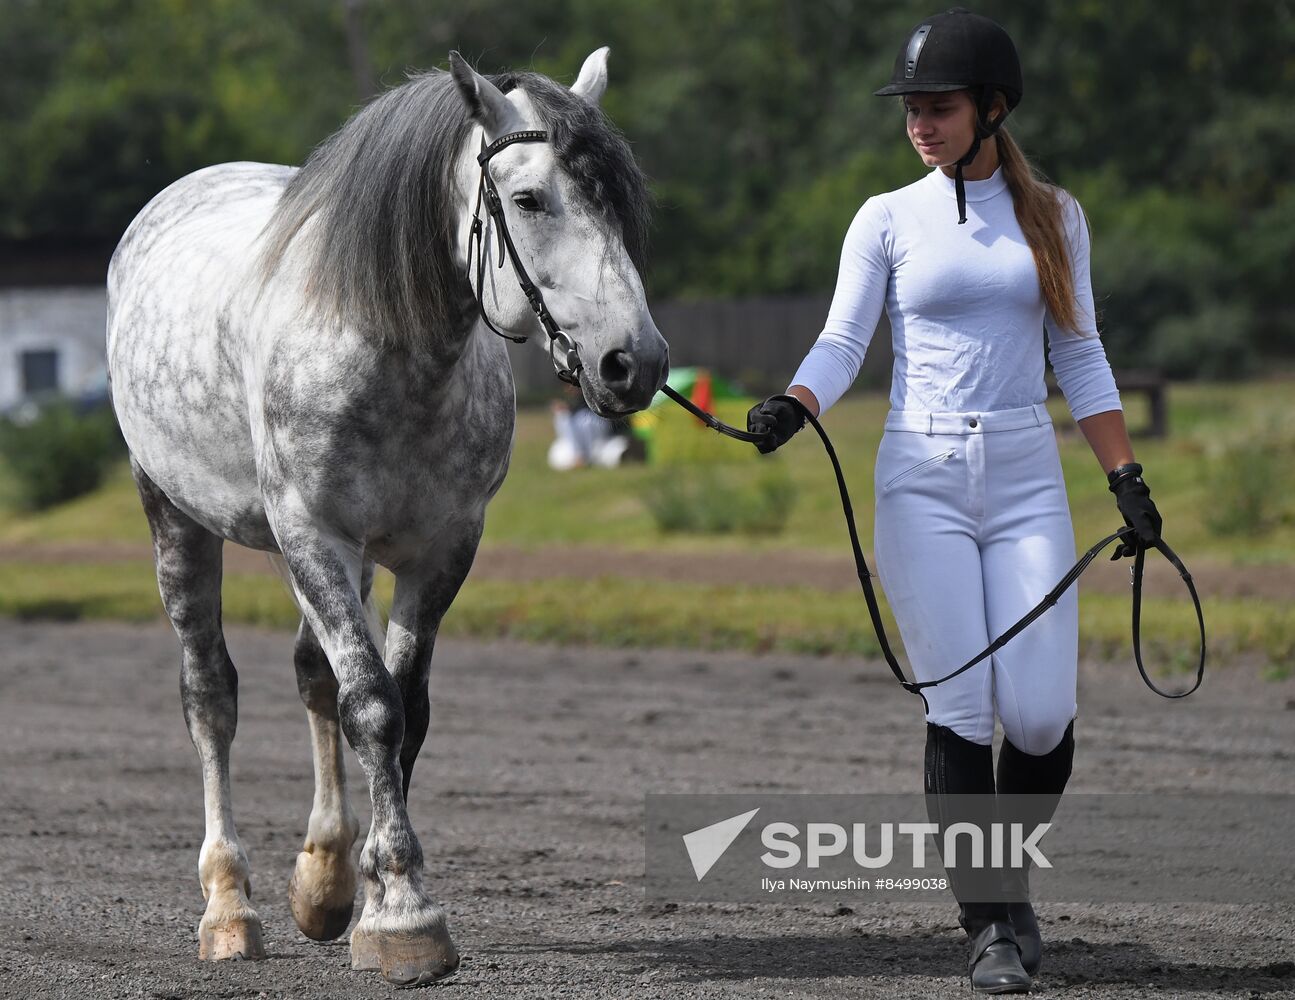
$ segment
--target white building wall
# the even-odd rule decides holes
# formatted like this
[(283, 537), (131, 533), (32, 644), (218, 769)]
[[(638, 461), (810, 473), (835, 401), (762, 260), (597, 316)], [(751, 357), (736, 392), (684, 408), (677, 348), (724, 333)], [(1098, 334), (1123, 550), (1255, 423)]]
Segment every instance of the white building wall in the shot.
[(0, 288), (0, 412), (20, 402), (23, 396), (21, 357), (24, 351), (53, 350), (58, 352), (59, 389), (63, 394), (76, 395), (104, 386), (106, 380), (106, 289), (102, 286), (80, 287)]

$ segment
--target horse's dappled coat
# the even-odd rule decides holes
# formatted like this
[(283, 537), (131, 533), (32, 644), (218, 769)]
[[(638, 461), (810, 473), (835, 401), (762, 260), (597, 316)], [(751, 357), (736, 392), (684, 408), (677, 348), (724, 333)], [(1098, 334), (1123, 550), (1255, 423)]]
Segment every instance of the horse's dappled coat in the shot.
[[(647, 310), (639, 271), (646, 231), (646, 188), (624, 142), (594, 106), (605, 81), (605, 49), (587, 59), (572, 93), (535, 74), (515, 74), (508, 94), (452, 55), (451, 73), (420, 76), (371, 104), (322, 146), (303, 170), (252, 163), (225, 164), (185, 177), (157, 196), (131, 224), (110, 266), (108, 352), (113, 399), (153, 535), (161, 596), (183, 647), (182, 698), (189, 730), (203, 764), (207, 827), (198, 870), (208, 905), (199, 930), (202, 957), (263, 956), (259, 917), (250, 904), (249, 864), (234, 826), (227, 765), (237, 714), (237, 675), (225, 647), (220, 621), (221, 548), (226, 539), (281, 554), (303, 617), (294, 658), (312, 732), (318, 791), (289, 892), (293, 913), (303, 932), (321, 939), (342, 934), (350, 920), (356, 876), (349, 852), (357, 832), (340, 763), (339, 725), (364, 765), (374, 818), (360, 861), (367, 902), (351, 938), (353, 963), (404, 985), (453, 973), (459, 961), (441, 911), (422, 883), (422, 852), (406, 811), (410, 774), (429, 726), (428, 675), (437, 628), (472, 564), (488, 502), (507, 472), (514, 418), (514, 392), (504, 344), (480, 324), (471, 296), (472, 266), (465, 253), (480, 143), (521, 129), (545, 129), (553, 142), (508, 148), (491, 164), (511, 231), (550, 308), (587, 358), (579, 380), (592, 409), (621, 413), (646, 406), (666, 376), (667, 350)], [(492, 268), (483, 302), (495, 323), (514, 336), (536, 333), (536, 322), (515, 281)], [(375, 561), (393, 570), (396, 586), (383, 651), (371, 635), (365, 608)]]

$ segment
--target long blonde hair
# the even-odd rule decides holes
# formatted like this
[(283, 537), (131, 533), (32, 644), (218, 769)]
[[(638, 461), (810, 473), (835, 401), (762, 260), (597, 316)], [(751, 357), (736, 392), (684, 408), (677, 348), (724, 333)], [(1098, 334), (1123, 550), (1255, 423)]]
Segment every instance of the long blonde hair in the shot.
[(1078, 319), (1071, 257), (1067, 243), (1062, 215), (1063, 205), (1062, 191), (1050, 183), (1032, 166), (1004, 126), (996, 132), (1000, 165), (1013, 201), (1016, 218), (1033, 256), (1043, 297), (1053, 320), (1064, 329), (1077, 332)]

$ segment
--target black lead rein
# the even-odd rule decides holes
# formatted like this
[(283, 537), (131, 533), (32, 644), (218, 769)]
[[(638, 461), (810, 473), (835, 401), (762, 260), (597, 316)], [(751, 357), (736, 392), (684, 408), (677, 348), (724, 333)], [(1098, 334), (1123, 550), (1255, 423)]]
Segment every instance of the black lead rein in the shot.
[[(1201, 604), (1192, 578), (1184, 563), (1162, 539), (1151, 543), (1175, 568), (1183, 580), (1193, 601), (1200, 633), (1200, 656), (1193, 685), (1186, 691), (1175, 693), (1164, 692), (1151, 680), (1144, 666), (1140, 649), (1142, 586), (1147, 545), (1137, 541), (1135, 529), (1127, 527), (1107, 536), (1090, 548), (1036, 606), (977, 655), (953, 671), (937, 679), (919, 682), (907, 680), (888, 641), (879, 604), (858, 536), (852, 505), (841, 465), (829, 437), (815, 416), (794, 396), (785, 395), (778, 398), (792, 401), (817, 433), (833, 467), (858, 575), (882, 654), (896, 678), (904, 689), (919, 696), (929, 712), (923, 690), (951, 680), (992, 655), (1055, 605), (1065, 591), (1071, 587), (1097, 556), (1113, 542), (1127, 537), (1137, 545), (1132, 570), (1132, 643), (1136, 665), (1143, 680), (1152, 691), (1165, 698), (1183, 698), (1197, 690), (1203, 680), (1206, 656), (1205, 629)], [(755, 444), (765, 436), (734, 428), (707, 413), (667, 385), (660, 391), (717, 432), (739, 441)]]
[[(794, 403), (818, 434), (834, 470), (858, 574), (873, 625), (885, 659), (902, 687), (926, 701), (922, 691), (958, 676), (996, 652), (1050, 608), (1077, 579), (1098, 554), (1112, 542), (1126, 537), (1137, 546), (1132, 574), (1132, 632), (1135, 660), (1144, 682), (1159, 696), (1178, 699), (1194, 692), (1202, 684), (1206, 655), (1203, 613), (1192, 578), (1180, 558), (1161, 540), (1151, 543), (1177, 568), (1193, 600), (1200, 630), (1200, 658), (1193, 687), (1178, 694), (1165, 693), (1152, 682), (1143, 665), (1140, 647), (1141, 595), (1146, 546), (1136, 540), (1134, 529), (1124, 528), (1092, 546), (1042, 601), (974, 658), (942, 678), (920, 682), (907, 680), (889, 643), (869, 570), (858, 537), (853, 511), (843, 472), (831, 441), (817, 419), (793, 396), (782, 396)], [(469, 234), (468, 257), (471, 261), (475, 242), (477, 271), (475, 293), (482, 320), (500, 337), (525, 343), (526, 337), (513, 337), (499, 330), (487, 317), (483, 298), (484, 274), (488, 260), (481, 209), (484, 202), (500, 243), (498, 268), (508, 258), (524, 294), (549, 339), (550, 356), (558, 379), (578, 386), (581, 363), (575, 342), (557, 325), (546, 306), (541, 292), (531, 280), (517, 252), (506, 223), (501, 200), (489, 171), (489, 160), (502, 149), (517, 142), (545, 142), (549, 139), (545, 131), (527, 130), (507, 134), (488, 144), (483, 139), (478, 161), (481, 168), (476, 204)], [(718, 433), (743, 442), (757, 444), (765, 437), (724, 424), (666, 385), (660, 391)]]

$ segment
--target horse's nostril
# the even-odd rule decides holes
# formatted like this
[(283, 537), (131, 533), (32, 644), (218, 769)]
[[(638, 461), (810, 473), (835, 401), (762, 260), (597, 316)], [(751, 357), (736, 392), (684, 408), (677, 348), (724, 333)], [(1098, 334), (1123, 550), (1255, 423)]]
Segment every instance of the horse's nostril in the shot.
[(620, 350), (613, 350), (605, 353), (599, 361), (599, 375), (605, 386), (614, 390), (628, 388), (633, 381), (635, 367), (633, 357), (627, 352)]

